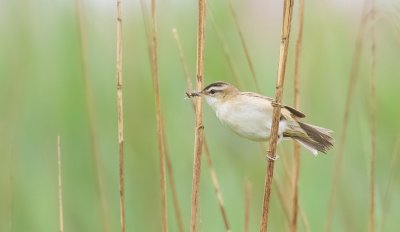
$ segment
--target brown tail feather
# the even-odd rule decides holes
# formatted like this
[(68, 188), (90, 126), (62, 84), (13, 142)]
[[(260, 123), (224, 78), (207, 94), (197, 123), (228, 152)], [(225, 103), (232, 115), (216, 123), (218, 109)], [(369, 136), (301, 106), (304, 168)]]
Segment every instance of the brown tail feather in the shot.
[(307, 133), (308, 137), (309, 138), (297, 138), (301, 141), (321, 152), (326, 153), (333, 145), (333, 139), (330, 135), (331, 131), (327, 129), (318, 127), (300, 122), (298, 122), (298, 123), (303, 130)]
[[(300, 127), (304, 132), (299, 133), (299, 131), (296, 132), (298, 133), (293, 133), (293, 131), (286, 134), (284, 133), (285, 138), (286, 137), (290, 137), (295, 140), (299, 142), (305, 147), (311, 151), (315, 154), (316, 154), (315, 150), (320, 151), (318, 152), (326, 153), (333, 145), (333, 139), (330, 135), (331, 131), (327, 129), (307, 124), (301, 122), (297, 122)], [(303, 133), (306, 132), (306, 135)]]

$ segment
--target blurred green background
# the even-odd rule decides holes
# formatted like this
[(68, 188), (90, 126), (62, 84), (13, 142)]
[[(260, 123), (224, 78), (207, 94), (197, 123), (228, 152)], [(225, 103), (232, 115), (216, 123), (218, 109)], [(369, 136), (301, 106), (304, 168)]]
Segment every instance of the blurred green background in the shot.
[[(77, 2), (64, 0), (10, 1), (1, 0), (0, 8), (0, 231), (57, 231), (59, 226), (57, 184), (57, 135), (61, 137), (64, 219), (66, 231), (119, 231), (119, 200), (116, 95), (116, 1), (82, 1), (80, 18), (77, 9)], [(127, 231), (161, 231), (161, 207), (154, 95), (141, 7), (138, 1), (123, 1), (123, 87), (125, 131), (126, 205)], [(333, 129), (335, 140), (339, 143), (343, 122), (344, 107), (355, 44), (364, 1), (306, 1), (302, 58), (300, 69), (300, 109), (307, 114), (306, 122)], [(189, 68), (194, 82), (196, 58), (197, 1), (158, 1), (159, 74), (162, 110), (165, 120), (168, 149), (172, 162), (185, 228), (189, 229), (195, 118), (190, 103), (184, 96), (187, 88), (172, 31), (175, 26), (179, 32)], [(399, 231), (400, 195), (399, 152), (395, 147), (400, 135), (400, 89), (400, 5), (396, 0), (377, 1), (376, 33), (377, 37), (377, 111), (376, 210), (376, 230), (381, 231)], [(348, 132), (335, 202), (333, 231), (367, 231), (369, 221), (369, 192), (371, 145), (369, 112), (370, 96), (370, 38), (369, 23), (362, 40), (363, 46), (358, 78), (351, 107)], [(257, 231), (261, 212), (265, 170), (265, 158), (259, 144), (238, 137), (221, 124), (209, 107), (204, 106), (205, 134), (219, 179), (229, 221), (233, 231), (242, 231), (244, 227), (244, 203), (246, 179), (251, 183), (250, 231)], [(256, 91), (227, 1), (208, 1), (205, 50), (205, 84), (220, 80), (230, 82), (247, 91)], [(282, 1), (234, 0), (233, 4), (246, 39), (263, 95), (274, 96), (279, 50)], [(337, 144), (328, 154), (314, 157), (302, 148), (299, 192), (301, 209), (307, 217), (311, 231), (322, 231), (325, 225), (329, 198), (338, 148)], [(200, 231), (225, 231), (207, 165), (203, 156), (200, 197)], [(290, 181), (293, 163), (292, 142), (286, 141), (279, 145), (280, 158), (276, 163), (275, 181), (280, 186), (284, 200), (290, 207), (292, 192)], [(293, 101), (294, 42), (297, 29), (297, 0), (295, 11), (283, 101), (290, 106)], [(274, 185), (272, 196), (270, 231), (287, 231), (289, 223)], [(168, 224), (170, 231), (177, 231), (171, 193), (168, 185)], [(224, 54), (223, 46), (229, 47), (231, 60), (240, 76), (237, 84)], [(211, 10), (226, 44), (222, 46), (210, 17)], [(299, 219), (298, 231), (306, 231)], [(97, 168), (94, 153), (99, 155)], [(102, 195), (105, 213), (102, 217)], [(87, 89), (84, 78), (86, 72), (87, 78)]]

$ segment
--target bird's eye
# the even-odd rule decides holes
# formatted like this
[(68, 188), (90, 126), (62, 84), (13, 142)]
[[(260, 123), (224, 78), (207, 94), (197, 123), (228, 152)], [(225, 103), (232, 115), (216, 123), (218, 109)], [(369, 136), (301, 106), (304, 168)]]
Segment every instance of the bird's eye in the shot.
[(213, 94), (217, 91), (214, 90), (210, 90), (210, 94)]

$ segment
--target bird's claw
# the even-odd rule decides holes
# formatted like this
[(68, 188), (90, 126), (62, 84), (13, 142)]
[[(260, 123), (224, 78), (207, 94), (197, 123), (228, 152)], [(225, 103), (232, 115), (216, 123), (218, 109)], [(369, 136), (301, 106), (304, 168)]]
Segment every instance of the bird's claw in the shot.
[(273, 156), (275, 157), (271, 157), (271, 156), (267, 154), (266, 157), (266, 158), (270, 160), (275, 161), (278, 159), (279, 159), (280, 156), (278, 155)]
[(279, 103), (275, 101), (277, 100), (272, 100), (271, 103), (272, 106), (275, 107), (281, 107), (283, 106)]

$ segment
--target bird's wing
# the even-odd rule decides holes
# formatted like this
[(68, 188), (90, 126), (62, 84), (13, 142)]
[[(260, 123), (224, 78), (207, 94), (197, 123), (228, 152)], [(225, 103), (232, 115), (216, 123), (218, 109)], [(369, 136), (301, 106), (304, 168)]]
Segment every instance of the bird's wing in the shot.
[(284, 105), (283, 107), (289, 111), (290, 113), (299, 118), (305, 118), (306, 116), (306, 115), (299, 111), (291, 107)]
[[(288, 111), (293, 115), (299, 118), (305, 118), (306, 116), (305, 114), (291, 107), (284, 105), (281, 106)], [(271, 102), (275, 100), (274, 99), (266, 96), (261, 95), (256, 93), (250, 92), (243, 92), (243, 94), (245, 94), (249, 96), (261, 98), (267, 100)], [(284, 114), (286, 113), (282, 113)], [(285, 116), (287, 115), (283, 115)]]

